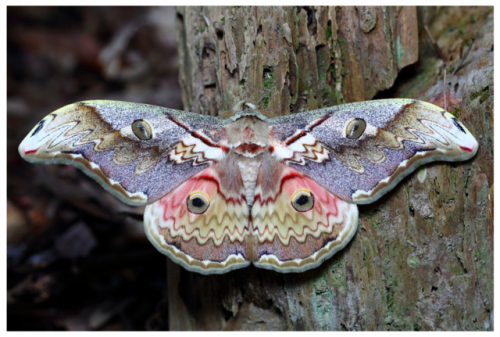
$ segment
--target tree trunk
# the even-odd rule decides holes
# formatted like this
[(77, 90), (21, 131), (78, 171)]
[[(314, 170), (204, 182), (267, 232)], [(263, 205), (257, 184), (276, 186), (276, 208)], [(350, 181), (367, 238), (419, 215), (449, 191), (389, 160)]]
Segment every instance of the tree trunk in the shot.
[[(464, 101), (451, 109), (478, 139), (481, 148), (475, 158), (462, 164), (434, 163), (423, 167), (374, 204), (359, 207), (359, 230), (349, 245), (318, 268), (300, 274), (285, 274), (249, 267), (221, 275), (205, 276), (187, 271), (168, 260), (169, 325), (171, 330), (375, 330), (493, 330), (493, 7), (465, 8), (418, 8), (406, 7), (190, 7), (177, 9), (177, 20), (181, 80), (185, 110), (212, 115), (230, 109), (238, 101), (245, 100), (278, 115), (300, 112), (344, 103), (371, 99), (379, 92), (395, 86), (383, 95), (389, 97), (409, 97), (426, 100), (442, 92), (442, 64), (422, 28), (426, 23), (447, 57), (448, 88)], [(477, 39), (458, 76), (450, 76), (464, 54), (471, 37)], [(415, 62), (420, 62), (405, 69), (397, 82), (398, 71)]]

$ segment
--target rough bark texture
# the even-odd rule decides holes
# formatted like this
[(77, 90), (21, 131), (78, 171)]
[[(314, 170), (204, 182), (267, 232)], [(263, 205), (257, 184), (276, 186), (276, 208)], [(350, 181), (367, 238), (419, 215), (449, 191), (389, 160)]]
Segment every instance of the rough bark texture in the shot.
[(442, 61), (438, 58), (422, 27), (427, 24), (446, 55), (448, 74), (457, 66), (471, 38), (477, 38), (465, 64), (455, 77), (448, 76), (448, 88), (464, 101), (450, 109), (478, 139), (481, 149), (473, 160), (456, 164), (434, 163), (409, 176), (392, 191), (375, 203), (360, 207), (359, 231), (347, 247), (317, 269), (298, 274), (282, 274), (250, 267), (223, 275), (207, 276), (191, 273), (168, 261), (169, 324), (171, 330), (435, 330), (493, 330), (493, 9), (485, 7), (473, 8), (418, 8), (409, 7), (311, 7), (305, 8), (287, 7), (179, 8), (177, 12), (178, 35), (184, 105), (187, 110), (214, 115), (229, 109), (239, 100), (246, 100), (281, 115), (349, 102), (371, 99), (380, 91), (392, 87), (401, 68), (420, 60), (404, 70), (393, 88), (378, 97), (410, 97), (426, 100), (442, 92)]
[(410, 7), (340, 7), (311, 7), (307, 8), (287, 7), (216, 7), (198, 8), (178, 8), (178, 33), (180, 66), (184, 105), (188, 110), (205, 114), (217, 115), (219, 111), (229, 110), (235, 103), (244, 99), (254, 103), (262, 110), (268, 110), (280, 115), (344, 103), (370, 99), (379, 91), (391, 87), (400, 68), (417, 61), (418, 42), (416, 8)]

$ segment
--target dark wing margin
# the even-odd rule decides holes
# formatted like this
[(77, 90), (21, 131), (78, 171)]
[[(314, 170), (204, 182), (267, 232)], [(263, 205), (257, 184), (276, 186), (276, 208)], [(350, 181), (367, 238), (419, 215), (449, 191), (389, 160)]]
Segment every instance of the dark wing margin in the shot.
[[(224, 157), (226, 140), (224, 125), (227, 121), (221, 119), (149, 105), (115, 101), (83, 101), (66, 106), (50, 114), (35, 126), (19, 146), (19, 154), (28, 162), (47, 164), (63, 164), (75, 166), (97, 181), (108, 191), (129, 205), (141, 205), (150, 204), (169, 192), (181, 183)], [(137, 120), (144, 121), (150, 126), (152, 134), (150, 139), (144, 140), (137, 137), (131, 125)]]
[[(430, 103), (407, 99), (393, 99), (354, 103), (317, 110), (295, 115), (273, 118), (268, 121), (272, 126), (270, 140), (273, 156), (310, 177), (334, 194), (347, 201), (362, 204), (370, 203), (378, 199), (419, 166), (432, 161), (459, 161), (466, 160), (474, 156), (478, 148), (478, 143), (471, 133), (454, 116), (442, 109)], [(350, 123), (360, 118), (366, 125), (361, 134), (356, 138), (348, 138)]]

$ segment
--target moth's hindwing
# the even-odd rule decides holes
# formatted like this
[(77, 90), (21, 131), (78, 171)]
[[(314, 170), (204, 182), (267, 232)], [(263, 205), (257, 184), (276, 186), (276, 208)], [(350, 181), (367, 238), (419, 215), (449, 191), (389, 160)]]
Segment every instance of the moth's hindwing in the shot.
[(301, 272), (318, 266), (324, 261), (346, 246), (357, 230), (358, 218), (357, 206), (346, 202), (329, 192), (305, 175), (291, 168), (282, 165), (280, 178), (275, 180), (275, 185), (263, 191), (259, 182), (251, 212), (253, 225), (253, 263), (260, 268), (270, 269), (281, 272)]
[(239, 188), (232, 191), (227, 190), (221, 182), (217, 167), (210, 167), (192, 177), (156, 202), (146, 207), (144, 218), (144, 227), (148, 238), (158, 250), (188, 270), (206, 274), (217, 274), (244, 267), (251, 263), (250, 251), (248, 247), (249, 227), (249, 210), (243, 192), (243, 188), (240, 183)]
[(268, 118), (255, 111), (242, 111), (226, 120), (142, 104), (110, 101), (91, 101), (76, 103), (57, 110), (38, 123), (19, 146), (19, 152), (26, 161), (45, 164), (58, 163), (76, 166), (100, 183), (109, 192), (130, 205), (147, 205), (144, 217), (145, 230), (149, 239), (158, 250), (189, 270), (205, 274), (224, 273), (253, 263), (259, 267), (282, 272), (299, 272), (314, 268), (346, 246), (357, 230), (358, 210), (354, 203), (370, 203), (382, 196), (418, 166), (434, 160), (459, 161), (471, 158), (478, 151), (478, 143), (469, 131), (454, 116), (434, 105), (414, 100), (398, 99), (355, 103), (288, 116)]
[(269, 120), (273, 127), (270, 136), (275, 156), (287, 164), (310, 177), (333, 193), (347, 201), (362, 204), (371, 203), (391, 189), (402, 179), (420, 165), (433, 161), (459, 161), (466, 160), (474, 156), (478, 148), (478, 142), (459, 120), (448, 112), (430, 103), (406, 99), (393, 99), (353, 103), (304, 113), (292, 116), (279, 117)]
[[(112, 101), (87, 101), (68, 105), (47, 116), (35, 126), (19, 146), (19, 153), (26, 160), (34, 163), (51, 164), (65, 164), (78, 167), (98, 182), (108, 191), (124, 202), (133, 205), (144, 205), (155, 201), (182, 182), (224, 157), (225, 130), (218, 119), (149, 105)], [(210, 133), (208, 137), (204, 132)]]

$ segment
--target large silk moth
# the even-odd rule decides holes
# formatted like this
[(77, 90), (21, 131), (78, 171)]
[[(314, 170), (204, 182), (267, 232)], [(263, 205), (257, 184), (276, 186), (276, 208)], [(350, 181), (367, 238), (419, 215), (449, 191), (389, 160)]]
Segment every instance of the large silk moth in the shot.
[(19, 153), (26, 160), (33, 163), (73, 165), (81, 169), (121, 201), (131, 205), (145, 205), (144, 226), (148, 238), (158, 250), (188, 270), (206, 274), (223, 273), (253, 264), (258, 267), (283, 272), (301, 272), (318, 266), (344, 247), (353, 238), (358, 226), (358, 210), (356, 205), (374, 202), (420, 165), (436, 160), (451, 161), (467, 160), (476, 154), (479, 144), (465, 126), (451, 114), (432, 104), (408, 99), (395, 99), (354, 103), (286, 116), (272, 118), (259, 112), (250, 104), (238, 104), (233, 115), (227, 118), (219, 118), (143, 104), (109, 101), (85, 101), (69, 105), (50, 114), (37, 124), (19, 146)]

